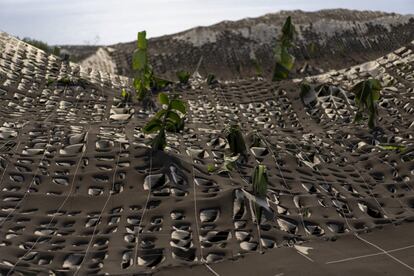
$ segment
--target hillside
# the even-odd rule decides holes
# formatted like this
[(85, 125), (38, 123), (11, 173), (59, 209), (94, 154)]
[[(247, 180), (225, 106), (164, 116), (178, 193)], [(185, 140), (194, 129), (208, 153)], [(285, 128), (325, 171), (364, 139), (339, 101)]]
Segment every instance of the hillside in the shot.
[[(175, 34), (150, 39), (151, 59), (156, 72), (173, 79), (177, 70), (186, 70), (193, 72), (202, 57), (200, 73), (206, 75), (212, 72), (222, 79), (231, 79), (255, 76), (260, 72), (267, 77), (273, 69), (273, 50), (282, 25), (287, 16), (291, 16), (298, 31), (298, 39), (294, 54), (297, 59), (297, 70), (301, 69), (306, 63), (312, 66), (297, 76), (317, 74), (322, 70), (340, 69), (375, 59), (408, 43), (414, 39), (414, 20), (413, 16), (367, 11), (339, 10), (324, 10), (316, 12), (290, 11), (284, 11), (255, 18), (250, 18), (237, 21), (226, 21), (207, 27), (199, 27)], [(135, 47), (135, 42), (129, 42), (98, 48), (96, 54), (86, 58), (82, 46), (68, 48), (76, 60), (81, 60), (82, 65), (112, 72), (127, 76), (131, 76), (131, 55)], [(90, 56), (90, 47), (87, 52)]]

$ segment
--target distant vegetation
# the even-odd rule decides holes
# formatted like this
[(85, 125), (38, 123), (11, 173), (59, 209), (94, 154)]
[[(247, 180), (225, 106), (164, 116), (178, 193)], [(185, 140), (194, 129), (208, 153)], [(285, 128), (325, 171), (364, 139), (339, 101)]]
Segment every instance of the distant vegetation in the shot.
[(60, 56), (60, 48), (56, 46), (51, 46), (49, 45), (45, 42), (38, 40), (26, 37), (21, 40), (35, 47), (44, 51), (49, 54), (54, 54), (52, 55)]

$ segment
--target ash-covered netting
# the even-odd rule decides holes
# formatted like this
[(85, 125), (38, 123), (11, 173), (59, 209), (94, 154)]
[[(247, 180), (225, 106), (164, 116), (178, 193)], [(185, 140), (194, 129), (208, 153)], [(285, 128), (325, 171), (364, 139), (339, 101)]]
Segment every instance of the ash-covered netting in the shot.
[[(82, 68), (76, 64), (64, 62), (1, 32), (0, 37), (0, 197), (0, 266), (3, 274), (54, 273), (79, 274), (123, 274), (153, 271), (163, 267), (216, 262), (247, 254), (255, 254), (315, 239), (330, 239), (376, 229), (384, 225), (406, 223), (413, 220), (414, 200), (413, 126), (414, 102), (414, 43), (370, 63), (310, 78), (310, 82), (329, 83), (328, 88), (317, 94), (312, 104), (305, 107), (299, 96), (299, 80), (275, 83), (254, 79), (227, 82), (209, 86), (194, 78), (191, 87), (174, 89), (188, 105), (188, 117), (183, 134), (167, 134), (169, 148), (164, 152), (153, 152), (145, 145), (150, 138), (141, 132), (141, 128), (151, 115), (135, 103), (128, 106), (120, 105), (120, 90), (131, 82), (127, 78)], [(379, 79), (384, 86), (379, 103), (379, 130), (371, 133), (365, 125), (352, 123), (356, 107), (349, 87), (369, 76)], [(226, 175), (208, 173), (208, 164), (222, 165), (227, 144), (222, 131), (228, 123), (239, 123), (249, 146), (249, 155), (244, 165)], [(267, 166), (269, 184), (261, 226), (255, 224), (250, 205), (251, 175), (258, 161)], [(385, 149), (382, 144), (396, 144), (406, 147), (403, 151)], [(261, 139), (252, 145), (250, 137), (255, 130)]]

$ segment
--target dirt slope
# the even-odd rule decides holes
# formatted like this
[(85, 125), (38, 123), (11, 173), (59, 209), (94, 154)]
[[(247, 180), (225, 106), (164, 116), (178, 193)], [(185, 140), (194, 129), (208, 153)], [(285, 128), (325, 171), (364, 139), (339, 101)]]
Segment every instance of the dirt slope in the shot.
[[(255, 18), (244, 19), (237, 21), (225, 21), (212, 26), (195, 28), (179, 33), (151, 39), (149, 43), (152, 63), (157, 73), (175, 79), (175, 72), (180, 69), (194, 71), (200, 59), (203, 58), (200, 70), (201, 74), (215, 73), (220, 79), (231, 79), (254, 76), (260, 71), (267, 77), (273, 69), (273, 50), (282, 25), (287, 16), (291, 16), (298, 29), (298, 39), (294, 54), (297, 58), (297, 69), (301, 68), (305, 63), (325, 71), (344, 68), (377, 58), (406, 44), (414, 39), (414, 20), (412, 16), (368, 11), (359, 11), (338, 9), (314, 12), (292, 11), (284, 11)], [(116, 64), (116, 73), (131, 76), (131, 55), (135, 47), (135, 42), (114, 45), (100, 48), (100, 52), (107, 51), (110, 58), (106, 59), (107, 64)], [(93, 66), (105, 71), (108, 65), (102, 65), (98, 52), (94, 59), (96, 63), (81, 63), (82, 65)], [(79, 46), (73, 55), (84, 55)], [(307, 70), (305, 74), (317, 74), (318, 70)]]

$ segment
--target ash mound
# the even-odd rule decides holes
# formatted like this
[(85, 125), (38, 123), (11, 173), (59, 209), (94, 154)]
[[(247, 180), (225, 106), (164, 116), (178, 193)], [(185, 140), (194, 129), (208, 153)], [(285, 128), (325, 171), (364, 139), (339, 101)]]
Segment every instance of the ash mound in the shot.
[[(3, 275), (123, 275), (176, 273), (180, 271), (185, 275), (195, 272), (188, 267), (202, 264), (203, 274), (208, 275), (222, 264), (246, 261), (258, 255), (272, 263), (268, 256), (277, 252), (296, 261), (296, 265), (283, 266), (302, 274), (311, 261), (328, 274), (351, 272), (351, 266), (329, 266), (326, 262), (349, 255), (323, 249), (328, 240), (354, 240), (352, 250), (361, 254), (385, 254), (372, 245), (385, 240), (374, 241), (366, 232), (385, 233), (381, 228), (409, 227), (412, 234), (414, 214), (414, 138), (413, 134), (414, 94), (414, 42), (373, 61), (346, 69), (309, 77), (308, 82), (329, 83), (329, 89), (316, 95), (316, 104), (304, 106), (299, 96), (299, 79), (273, 83), (255, 78), (223, 82), (210, 86), (194, 78), (188, 87), (172, 87), (188, 105), (188, 116), (183, 134), (167, 134), (168, 146), (166, 152), (151, 152), (146, 145), (150, 138), (140, 130), (152, 114), (144, 110), (135, 102), (128, 106), (120, 106), (120, 88), (129, 87), (131, 79), (64, 61), (1, 32), (0, 37), (0, 144), (0, 205), (0, 270)], [(259, 132), (262, 138), (259, 144), (251, 145), (245, 165), (239, 170), (226, 175), (208, 173), (207, 164), (222, 164), (227, 143), (221, 134), (224, 125), (237, 121), (246, 133)], [(379, 79), (384, 86), (379, 103), (380, 131), (368, 131), (365, 126), (351, 123), (356, 109), (350, 87), (369, 75)], [(255, 224), (249, 207), (251, 171), (259, 160), (268, 167), (269, 187), (264, 205), (267, 210), (260, 227)], [(397, 263), (386, 255), (383, 263), (393, 263), (381, 271), (403, 275), (412, 272), (412, 259), (399, 255)], [(405, 151), (385, 150), (378, 146), (384, 143), (396, 143), (405, 147)], [(410, 241), (408, 235), (391, 242), (397, 246), (407, 246), (396, 243)], [(374, 265), (364, 269), (369, 273), (379, 272)], [(251, 275), (249, 270), (237, 271), (241, 275)], [(314, 250), (307, 253), (307, 245)]]

